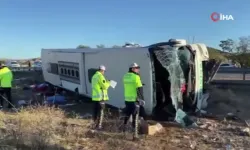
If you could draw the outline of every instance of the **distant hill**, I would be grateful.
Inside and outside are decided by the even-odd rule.
[[[209,58],[212,59],[220,60],[224,61],[228,60],[227,55],[228,57],[228,53],[222,51],[211,47],[207,47],[209,54]]]

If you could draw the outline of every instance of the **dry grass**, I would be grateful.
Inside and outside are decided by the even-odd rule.
[[[31,108],[23,110],[17,113],[0,112],[0,145],[5,147],[9,147],[25,149],[60,149],[73,147],[80,143],[85,144],[86,140],[85,135],[87,127],[89,123],[88,121],[84,120],[66,118],[65,114],[62,110],[53,108],[40,107],[35,109]]]
[[[4,148],[13,149],[46,149],[77,149],[96,150],[109,149],[111,148],[115,150],[146,149],[144,146],[139,146],[136,143],[124,138],[123,134],[118,133],[102,132],[91,132],[90,127],[91,124],[89,120],[79,119],[76,115],[69,117],[70,116],[60,109],[44,107],[40,107],[38,108],[28,108],[24,109],[17,113],[4,112],[0,112],[0,149]],[[113,125],[108,125],[110,129],[115,128],[111,126]]]
[[[106,128],[105,132],[93,132],[89,129],[91,124],[89,120],[81,119],[75,114],[68,114],[60,109],[44,107],[40,107],[38,108],[27,108],[17,113],[5,112],[0,112],[0,149],[21,149],[44,150],[42,149],[51,150],[61,149],[84,150],[153,150],[151,149],[160,150],[165,150],[169,149],[174,150],[184,149],[187,150],[191,149],[192,142],[196,141],[196,149],[206,150],[224,148],[226,144],[224,140],[230,138],[234,143],[234,147],[240,148],[241,147],[249,147],[249,137],[239,136],[224,130],[228,126],[219,122],[211,120],[200,120],[203,122],[209,122],[217,126],[210,129],[193,129],[181,128],[177,126],[166,123],[163,123],[165,130],[161,133],[154,136],[147,136],[141,137],[142,140],[136,142],[131,140],[129,136],[125,136],[121,133],[117,132],[116,129],[117,124],[112,124],[106,122]],[[114,129],[116,132],[109,132]],[[241,144],[245,142],[245,146]]]
[[[6,148],[9,149],[40,149],[38,150],[47,149],[45,150],[54,149],[52,150],[61,149],[70,149],[75,150],[79,149],[84,150],[137,150],[149,150],[153,148],[158,150],[162,150],[171,148],[171,143],[168,143],[169,139],[173,136],[169,136],[169,131],[160,135],[157,137],[142,137],[142,140],[136,142],[131,140],[133,135],[127,134],[125,137],[123,133],[119,133],[116,128],[117,124],[111,122],[115,121],[105,122],[105,132],[94,132],[90,130],[91,123],[90,120],[81,119],[75,114],[66,114],[63,110],[54,108],[42,107],[38,108],[28,108],[24,109],[17,113],[5,112],[0,112],[0,149]],[[114,133],[110,131],[115,130]]]

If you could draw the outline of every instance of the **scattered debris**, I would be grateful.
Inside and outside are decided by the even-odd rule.
[[[190,141],[190,147],[191,149],[195,149],[197,144],[195,141]]]
[[[78,105],[75,103],[69,103],[62,105],[57,105],[61,108],[62,108]]]
[[[245,128],[241,131],[244,133],[246,134],[244,135],[250,136],[250,128]]]
[[[226,117],[224,117],[228,120],[240,120],[240,118],[236,116],[236,115],[232,113],[228,113]]]
[[[29,104],[24,100],[19,100],[18,103],[19,106],[27,106]]]
[[[180,143],[182,141],[179,139],[173,139],[170,141],[176,144]]]
[[[149,125],[148,130],[148,135],[155,135],[155,134],[160,132],[163,131],[163,126],[159,123],[155,124],[157,125]]]
[[[204,124],[200,126],[200,128],[205,129],[209,128],[208,127],[208,124]]]
[[[208,139],[208,135],[204,134],[202,134],[202,136],[204,139]]]
[[[183,127],[194,126],[196,127],[197,126],[195,122],[189,117],[188,116],[185,112],[180,109],[178,109],[176,113],[175,121],[183,126]]]
[[[66,100],[64,96],[57,94],[53,95],[55,96],[48,96],[46,100],[46,103],[49,104],[62,105],[66,104],[67,101]]]
[[[190,139],[190,137],[188,136],[183,136],[184,139]]]

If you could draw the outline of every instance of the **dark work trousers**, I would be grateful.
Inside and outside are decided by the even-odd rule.
[[[101,102],[99,101],[92,101],[93,103],[93,119],[96,123],[97,120],[97,126],[99,123],[101,109],[105,109],[105,105],[101,105]]]
[[[146,114],[145,110],[143,106],[140,106],[140,109],[139,116],[143,118],[144,120],[146,118]]]
[[[0,95],[1,93],[0,100],[0,105],[3,106],[3,102],[5,101],[3,97],[1,96],[3,96],[10,102],[6,102],[8,103],[8,108],[12,108],[12,105],[9,103],[12,103],[11,92],[11,88],[0,88]]]
[[[126,107],[125,109],[125,113],[126,117],[124,119],[124,124],[126,125],[131,115],[132,115],[132,126],[135,127],[136,110],[136,102],[125,102]],[[146,114],[145,116],[145,111],[143,106],[140,106],[139,116],[145,118]]]

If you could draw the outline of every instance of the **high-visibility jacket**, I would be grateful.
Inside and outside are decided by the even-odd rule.
[[[110,85],[110,82],[106,80],[104,76],[101,72],[97,71],[92,78],[91,82],[92,86],[92,101],[96,101],[107,100],[109,99],[108,94],[108,89]]]
[[[0,69],[0,87],[7,88],[11,88],[12,86],[13,75],[11,70],[7,67],[2,67],[4,68]]]
[[[140,76],[134,73],[130,72],[129,72],[125,74],[123,78],[124,88],[124,93],[125,101],[130,102],[134,102],[136,101],[138,96],[137,93],[137,88],[143,87],[142,86],[142,85],[141,81]]]

